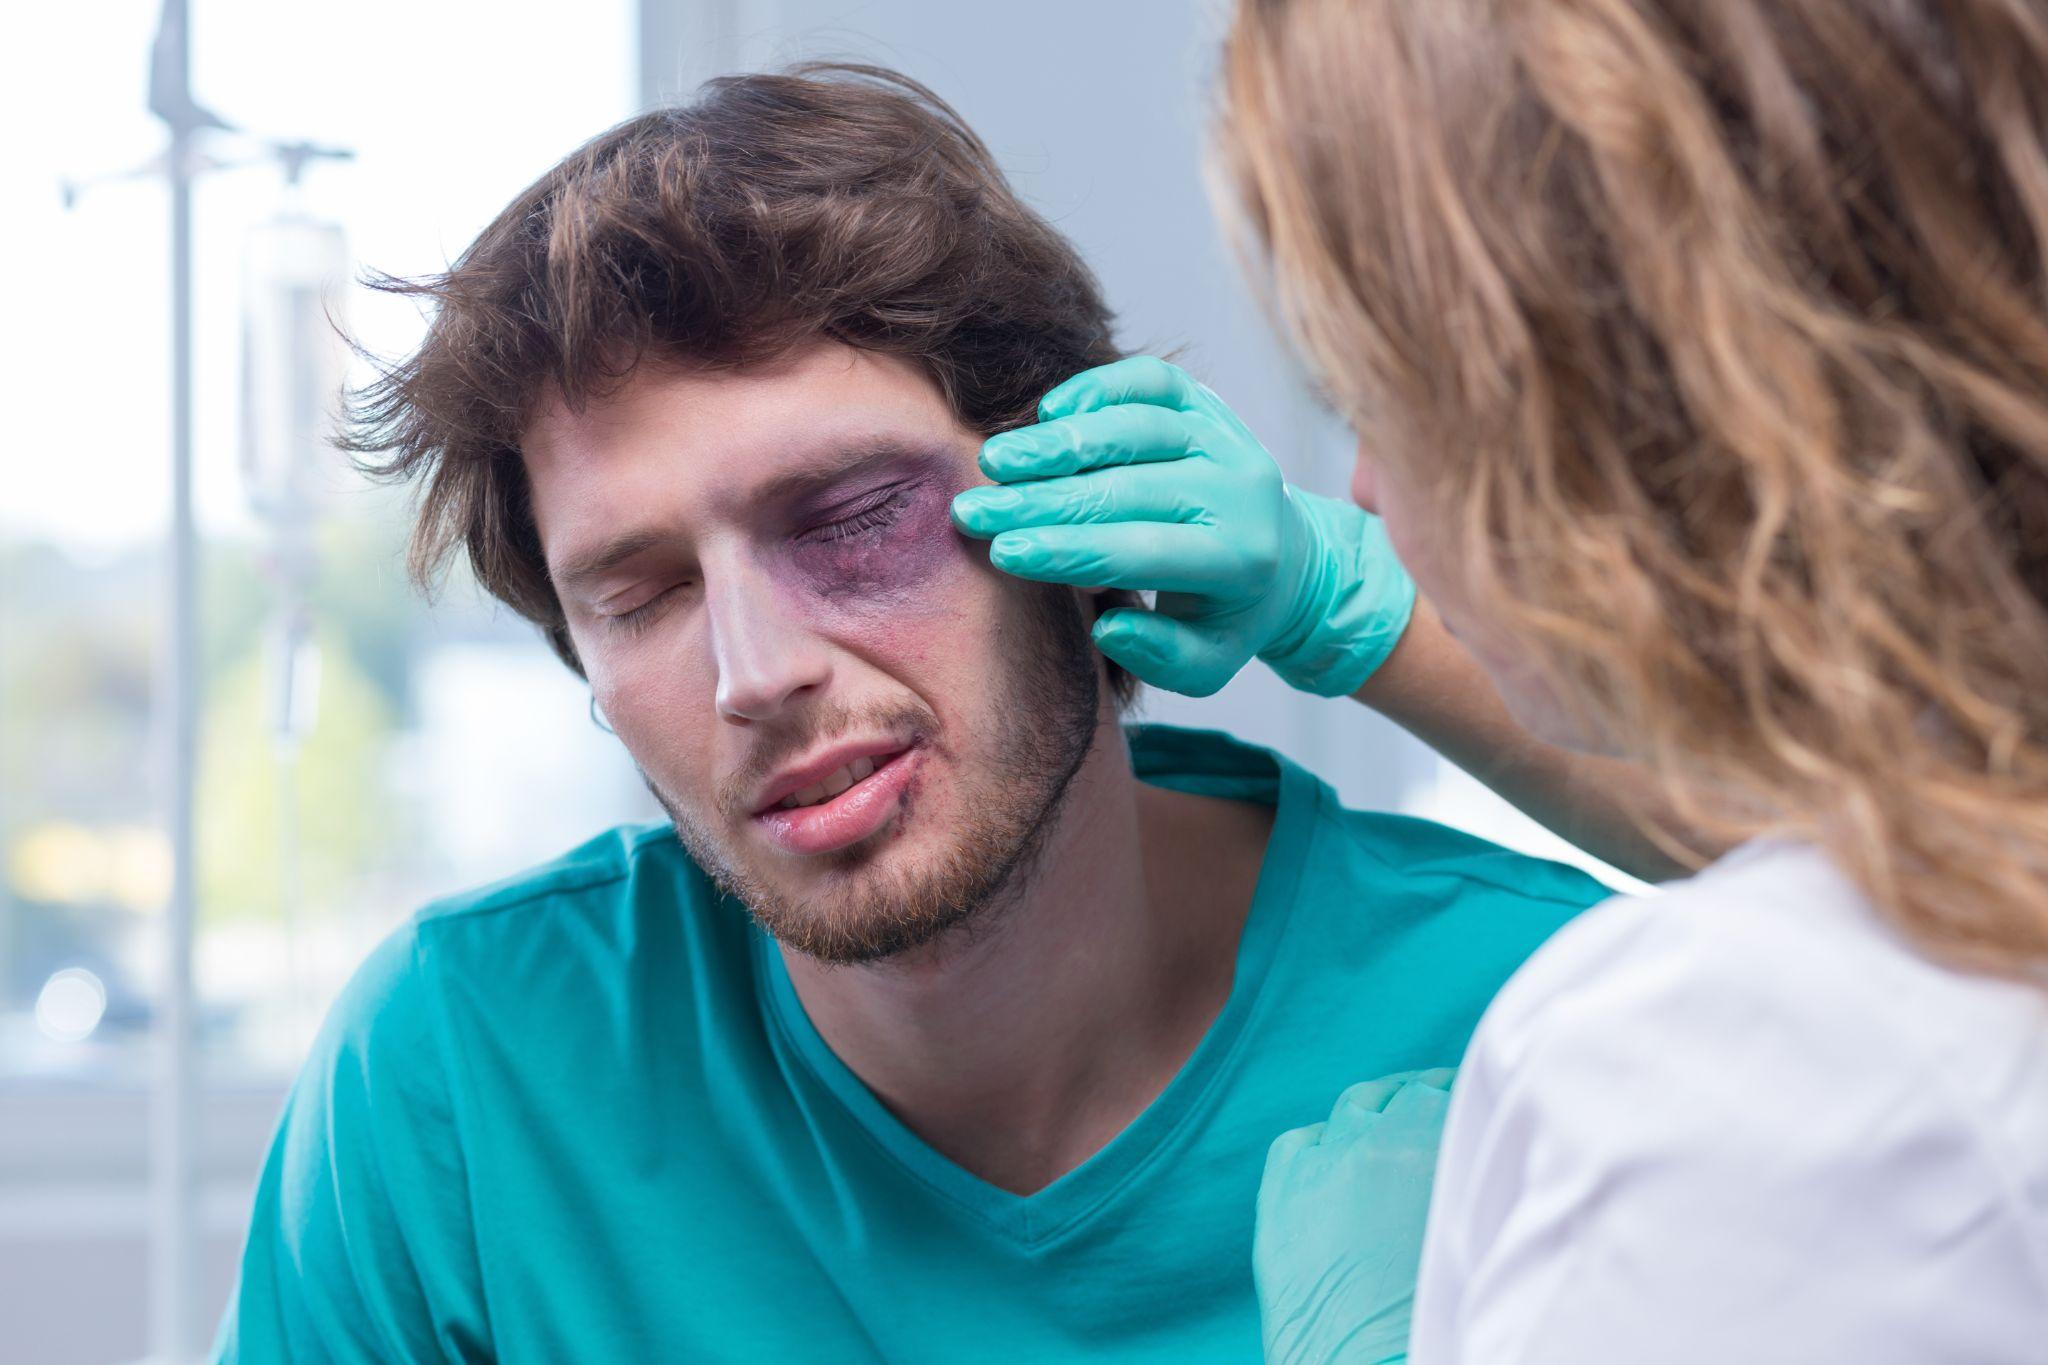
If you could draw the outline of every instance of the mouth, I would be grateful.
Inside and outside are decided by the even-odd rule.
[[[921,745],[897,745],[878,753],[875,746],[822,756],[818,762],[784,776],[771,787],[771,795],[751,819],[770,842],[786,852],[806,857],[836,851],[873,836],[896,816],[924,755]],[[835,764],[822,774],[817,770],[824,764]]]

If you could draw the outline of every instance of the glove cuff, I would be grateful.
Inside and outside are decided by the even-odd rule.
[[[1350,503],[1310,494],[1288,485],[1284,492],[1300,520],[1306,558],[1286,625],[1259,655],[1293,688],[1325,697],[1355,693],[1383,663],[1407,629],[1417,593],[1413,582],[1395,555],[1379,518]]]

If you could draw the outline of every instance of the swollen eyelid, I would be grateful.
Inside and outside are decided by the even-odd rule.
[[[882,528],[897,520],[911,499],[908,490],[897,490],[875,505],[844,518],[815,528],[804,538],[815,541],[835,541]]]

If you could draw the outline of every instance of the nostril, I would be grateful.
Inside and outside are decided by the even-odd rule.
[[[716,706],[721,716],[738,723],[769,718],[794,701],[821,690],[828,675],[823,654],[806,650],[755,658],[750,667],[721,670],[721,680],[716,693]]]
[[[830,676],[830,650],[807,619],[788,609],[786,601],[767,583],[731,575],[708,592],[709,647],[716,678],[716,703],[721,715],[736,721],[769,719],[794,699],[822,686]]]

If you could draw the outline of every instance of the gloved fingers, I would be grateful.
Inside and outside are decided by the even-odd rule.
[[[1105,612],[1093,627],[1094,642],[1105,655],[1145,683],[1185,695],[1203,698],[1221,689],[1249,660],[1243,649],[1222,633],[1203,629],[1155,611],[1123,608]]]
[[[1454,1085],[1458,1070],[1454,1067],[1439,1067],[1421,1070],[1411,1073],[1411,1079],[1417,1086],[1442,1092],[1448,1094]]]
[[[1122,404],[1154,404],[1192,413],[1201,412],[1244,438],[1246,445],[1264,452],[1254,436],[1234,411],[1214,391],[1177,366],[1155,357],[1139,356],[1081,373],[1052,390],[1041,401],[1038,415],[1041,423]]]
[[[1283,1132],[1270,1144],[1265,1165],[1265,1177],[1270,1178],[1276,1170],[1288,1167],[1304,1153],[1319,1146],[1323,1139],[1325,1124],[1316,1123]]]
[[[982,446],[979,463],[986,476],[1001,483],[1051,478],[1107,467],[1176,460],[1197,454],[1218,429],[1206,416],[1152,405],[1126,404],[1003,432],[989,438]]]
[[[1153,356],[1134,356],[1079,373],[1053,388],[1040,401],[1038,412],[1041,422],[1126,403],[1151,404],[1173,408],[1194,407],[1203,390],[1182,368]]]
[[[1397,1073],[1349,1086],[1340,1096],[1327,1123],[1328,1140],[1349,1140],[1382,1122],[1412,1127],[1418,1124],[1439,1125],[1448,1108],[1450,1086],[1456,1072],[1452,1067]]]
[[[1221,492],[1189,477],[1179,464],[1149,464],[1122,468],[1099,469],[1063,477],[1004,485],[984,485],[965,490],[954,498],[952,512],[955,523],[967,534],[988,538],[1005,531],[1034,526],[1135,521],[1214,524],[1215,509],[1207,505]]]
[[[1373,1125],[1380,1117],[1385,1108],[1406,1084],[1405,1074],[1378,1078],[1352,1085],[1342,1092],[1333,1106],[1327,1127],[1331,1140],[1352,1137]]]
[[[1431,1073],[1420,1073],[1412,1077],[1383,1105],[1382,1114],[1387,1122],[1411,1126],[1424,1124],[1440,1126],[1448,1111],[1450,1100],[1450,1072],[1441,1073],[1442,1080],[1427,1079]]]
[[[1328,1123],[1332,1134],[1356,1132],[1380,1119],[1406,1123],[1438,1120],[1448,1107],[1450,1087],[1456,1073],[1452,1067],[1396,1073],[1352,1086],[1341,1094]]]
[[[1001,533],[990,544],[990,561],[998,568],[1021,578],[1100,588],[1115,588],[1208,595],[1242,591],[1243,560],[1233,547],[1221,544],[1208,527],[1150,522],[1125,522],[1090,525],[1048,526]]]

